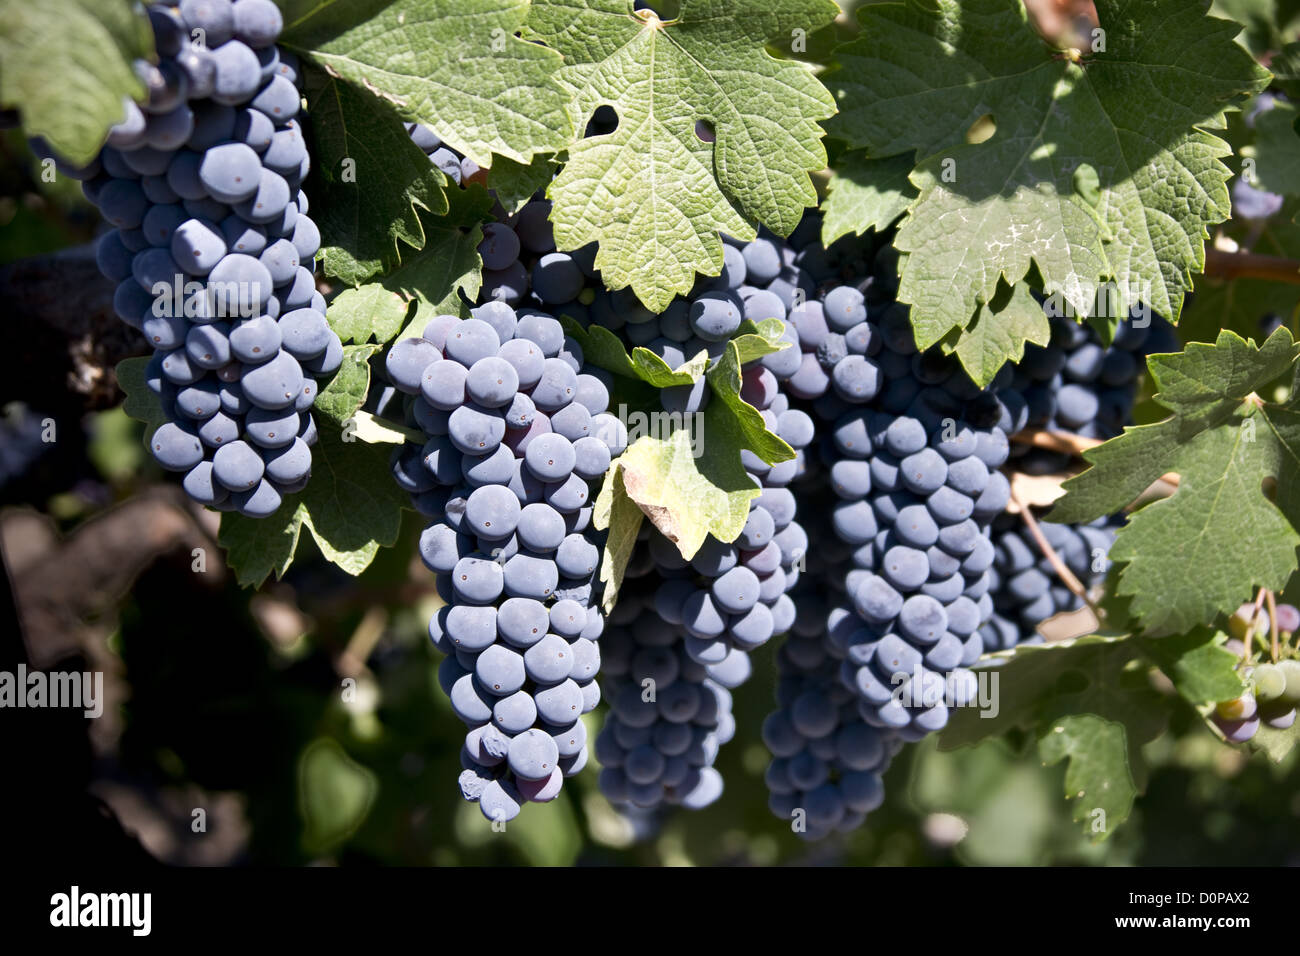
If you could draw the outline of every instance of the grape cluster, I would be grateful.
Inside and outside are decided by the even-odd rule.
[[[1087,438],[1104,440],[1118,436],[1131,421],[1138,383],[1148,355],[1180,348],[1172,326],[1159,316],[1144,320],[1134,317],[1118,322],[1112,343],[1105,347],[1093,328],[1059,316],[1050,317],[1051,337],[1047,346],[1027,344],[1022,361],[1016,364],[1004,397],[1024,419],[1021,426],[1068,432]],[[1072,461],[1069,454],[1018,444],[1012,451],[1012,467],[1021,472],[1038,475],[1066,472]]]
[[[479,303],[497,302],[556,315],[566,314],[587,326],[587,305],[596,295],[588,285],[600,277],[594,268],[595,243],[571,253],[557,252],[549,217],[552,204],[539,196],[530,200],[514,213],[509,215],[498,203],[494,209],[494,221],[485,224],[478,251],[483,263],[483,279],[478,298]]]
[[[809,403],[829,429],[819,448],[837,502],[832,513],[833,534],[853,551],[842,568],[846,602],[832,609],[826,636],[840,656],[839,679],[859,695],[863,720],[913,740],[946,725],[949,706],[968,704],[976,689],[973,675],[966,669],[984,650],[978,631],[993,611],[989,590],[993,553],[988,524],[1007,507],[1010,485],[999,470],[1010,452],[1005,422],[1012,414],[998,396],[1003,381],[984,391],[974,385],[950,356],[916,350],[906,309],[892,301],[896,286],[887,257],[867,267],[859,244],[845,243],[826,248],[798,231],[780,260],[786,264],[782,288],[812,289],[815,297],[792,301],[785,335],[798,343],[797,361],[778,352],[762,361],[794,396]],[[869,279],[846,285],[841,276],[855,269]]]
[[[764,235],[738,249],[743,282],[730,293],[743,318],[782,320],[788,348],[760,359],[759,371],[746,375],[744,397],[759,408],[773,391],[778,425],[787,408],[805,413],[803,449],[784,480],[795,478],[798,499],[836,501],[817,534],[817,571],[810,573],[825,593],[794,587],[790,596],[800,611],[778,656],[780,707],[764,726],[764,739],[775,757],[767,773],[771,810],[811,839],[854,828],[884,797],[880,776],[899,747],[945,725],[949,706],[972,702],[978,686],[968,667],[984,650],[979,630],[992,616],[990,522],[1006,508],[1010,485],[999,470],[1009,455],[1008,429],[1017,427],[1014,402],[1000,399],[1011,372],[986,391],[974,386],[952,359],[933,351],[917,355],[907,310],[895,302],[894,260],[888,248],[876,254],[863,241],[847,240],[825,247],[816,240],[818,220],[811,216],[786,243]]]
[[[988,524],[1008,503],[1009,484],[998,468],[1006,461],[1009,441],[997,424],[1001,413],[996,400],[985,394],[963,402],[967,389],[958,370],[939,378],[931,364],[927,386],[919,390],[906,412],[881,411],[868,407],[846,413],[836,420],[829,445],[832,485],[840,499],[833,514],[835,534],[855,548],[845,584],[857,619],[853,628],[842,625],[829,632],[847,656],[841,675],[873,710],[864,710],[864,717],[879,726],[894,727],[907,740],[944,727],[950,705],[966,705],[974,692],[974,676],[966,669],[984,650],[978,631],[993,611],[988,593],[993,555]],[[941,387],[956,379],[956,388]]]
[[[750,676],[748,654],[734,649],[715,665],[705,666],[687,652],[688,637],[681,627],[660,617],[658,596],[663,587],[648,548],[659,533],[644,525],[638,555],[634,556],[603,642],[603,673],[610,709],[594,747],[602,768],[598,782],[606,798],[616,805],[651,808],[674,804],[697,810],[715,801],[723,791],[723,779],[713,765],[720,746],[733,738],[735,727],[729,690]]]
[[[867,815],[884,801],[882,775],[904,742],[900,736],[865,722],[858,699],[838,678],[841,664],[824,633],[807,633],[797,629],[789,635],[777,654],[778,682],[777,693],[778,709],[765,719],[761,737],[773,756],[765,774],[772,814],[795,825],[796,832],[809,839],[819,839],[836,831],[847,832],[860,826]]]
[[[749,675],[749,660],[740,647],[755,647],[770,638],[776,623],[769,608],[784,596],[784,575],[766,567],[775,550],[758,557],[710,539],[692,563],[684,560],[675,545],[646,524],[637,557],[628,571],[629,584],[639,568],[639,582],[621,591],[616,615],[602,644],[610,712],[597,742],[601,789],[610,801],[622,807],[651,809],[671,804],[698,810],[719,798],[724,782],[712,765],[719,749],[734,733],[729,691]],[[519,303],[569,316],[585,326],[597,321],[609,328],[660,329],[662,319],[645,309],[630,291],[606,292],[601,285],[592,247],[570,254],[555,251],[548,218],[550,203],[535,198],[512,217],[487,226],[480,250],[486,269],[481,299]],[[667,389],[660,394],[663,412],[691,414],[704,410],[710,390],[703,379],[694,385]],[[730,596],[733,613],[715,611],[710,581],[726,571],[735,571],[716,588]],[[668,349],[658,352],[674,368],[685,360]],[[713,609],[723,630],[714,634],[706,620]],[[758,567],[767,586],[760,597],[757,574],[742,564]],[[693,632],[684,625],[683,614],[695,613]],[[648,692],[641,682],[647,678],[656,682]],[[592,374],[608,382],[603,371],[592,369]],[[793,615],[787,601],[778,611]],[[692,598],[685,611],[680,603]]]
[[[826,509],[814,509],[809,516],[809,532],[820,544],[807,557],[807,568],[791,594],[800,612],[776,657],[778,706],[762,725],[762,738],[773,757],[765,774],[771,812],[808,840],[855,829],[883,798],[882,775],[904,741],[894,731],[870,726],[863,720],[862,703],[840,678],[845,654],[833,636],[847,623],[852,626],[853,613],[840,608],[828,614],[828,606],[844,604],[845,569],[854,550],[834,536]],[[833,497],[826,472],[814,458],[806,475],[795,486],[804,500],[827,500]]]
[[[746,452],[742,457],[760,494],[752,500],[746,522],[735,542],[725,543],[710,535],[691,559],[684,558],[675,544],[657,533],[650,538],[650,551],[656,570],[664,582],[654,597],[656,613],[666,622],[685,631],[685,653],[702,665],[720,665],[733,651],[751,652],[792,627],[797,610],[788,592],[796,585],[809,546],[808,537],[796,517],[796,496],[786,487],[796,475],[796,459],[770,466]],[[799,457],[812,437],[812,421],[803,411],[788,408],[785,396],[775,395],[762,411],[772,430],[790,437]]]
[[[992,528],[994,551],[989,590],[995,611],[980,631],[985,653],[1008,649],[1023,643],[1039,643],[1042,639],[1035,629],[1044,621],[1058,613],[1077,610],[1083,601],[1062,583],[1020,516],[1008,513],[994,519]],[[1039,527],[1052,548],[1088,591],[1102,582],[1109,566],[1108,555],[1119,521],[1111,517],[1104,517],[1084,525],[1068,525],[1039,520]]]
[[[1094,328],[1057,316],[1051,316],[1051,338],[1046,346],[1029,345],[1000,397],[1010,413],[1003,426],[1013,431],[1026,427],[1072,432],[1087,438],[1110,439],[1131,423],[1139,378],[1147,355],[1178,348],[1171,325],[1156,316],[1148,322],[1133,316],[1119,323],[1110,346],[1104,346]],[[1079,608],[1083,601],[1064,586],[1019,516],[1003,515],[994,524],[995,558],[990,592],[996,611],[981,631],[987,652],[1040,640],[1036,627],[1052,615]],[[1087,590],[1098,585],[1106,574],[1110,546],[1122,519],[1110,516],[1087,525],[1071,526],[1039,521],[1048,542]],[[1069,455],[1036,446],[1012,444],[1009,465],[1022,473],[1039,475],[1066,472],[1072,463]]]
[[[1253,738],[1262,726],[1284,731],[1294,725],[1300,703],[1300,659],[1286,657],[1280,660],[1266,659],[1239,668],[1246,679],[1248,689],[1237,698],[1217,703],[1209,716],[1230,743],[1243,743]],[[1255,643],[1268,644],[1273,626],[1277,629],[1280,646],[1287,649],[1300,626],[1300,611],[1290,604],[1277,604],[1273,622],[1268,612],[1246,604],[1229,618],[1228,629],[1231,636],[1225,647],[1244,660],[1251,659]]]
[[[644,596],[620,592],[620,614],[646,607],[653,609],[605,639],[605,671],[620,683],[603,739],[606,795],[619,804],[647,807],[673,802],[696,808],[714,800],[721,791],[721,779],[712,768],[713,753],[730,738],[728,689],[749,676],[748,652],[788,629],[796,614],[788,592],[796,583],[808,539],[795,518],[795,499],[785,486],[803,471],[804,448],[813,438],[813,422],[806,412],[791,407],[771,374],[755,361],[743,370],[742,397],[759,409],[768,427],[796,448],[796,459],[773,466],[746,452],[742,461],[762,494],[752,502],[747,523],[736,543],[724,543],[711,536],[689,561],[672,542],[648,527],[640,549]],[[485,227],[480,251],[486,268],[480,302],[515,304],[524,312],[546,310],[614,331],[630,346],[645,345],[674,368],[701,351],[716,357],[742,321],[733,307],[747,271],[739,245],[727,245],[726,266],[721,276],[701,279],[696,289],[658,316],[644,307],[629,290],[605,291],[595,268],[592,246],[569,255],[555,251],[548,218],[550,204],[536,197],[517,213]],[[650,718],[630,663],[610,663],[618,647],[643,664],[651,656],[676,661],[658,676],[671,706],[695,712],[696,737],[707,731],[707,763],[679,760],[682,731],[665,728],[649,735],[632,724]],[[689,416],[705,410],[712,394],[707,380],[663,390],[660,394],[662,412]],[[627,743],[635,738],[642,749],[627,767]],[[672,683],[665,688],[661,678],[670,671]],[[666,715],[656,721],[671,724],[674,718]],[[688,418],[679,427],[696,427]]]
[[[300,187],[311,165],[300,121],[296,61],[274,45],[283,21],[272,0],[184,0],[177,6],[153,3],[148,8],[160,62],[137,61],[136,69],[148,92],[144,104],[124,101],[127,116],[110,130],[107,144],[91,167],[77,172],[87,196],[114,228],[100,239],[96,253],[102,273],[118,284],[113,305],[121,320],[142,332],[154,350],[146,378],[167,420],[150,438],[153,455],[166,469],[186,473],[182,484],[190,497],[204,505],[260,518],[275,512],[284,495],[303,489],[309,477],[316,430],[310,412],[319,388],[317,377],[332,374],[342,361],[342,344],[325,320],[325,301],[316,288],[312,269],[321,240]]]
[[[563,778],[579,772],[587,761],[585,726],[579,719],[599,702],[600,639],[604,626],[595,589],[604,538],[592,529],[592,488],[627,441],[625,429],[606,409],[609,395],[601,380],[581,372],[582,360],[554,318],[493,301],[473,309],[468,319],[445,315],[432,318],[421,337],[401,340],[388,353],[385,370],[394,387],[409,396],[408,415],[429,439],[422,446],[410,442],[394,453],[393,474],[431,522],[421,536],[420,550],[445,604],[430,623],[430,637],[446,656],[438,676],[457,716],[469,727],[462,755],[461,791],[491,820],[512,820],[524,801],[549,801],[559,793]]]

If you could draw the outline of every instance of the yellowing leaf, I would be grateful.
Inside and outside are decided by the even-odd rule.
[[[710,533],[724,541],[733,541],[747,521],[750,501],[760,493],[741,465],[738,454],[720,457],[716,462],[708,454],[696,459],[692,450],[690,429],[677,429],[666,439],[648,435],[638,438],[617,461],[627,495],[665,536],[676,543],[683,556],[693,557]],[[708,442],[706,426],[704,441]]]

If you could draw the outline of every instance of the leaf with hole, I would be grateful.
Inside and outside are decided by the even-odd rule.
[[[718,275],[723,265],[722,232],[743,240],[755,237],[754,222],[787,235],[817,198],[809,174],[827,163],[818,122],[834,113],[833,101],[806,65],[769,55],[765,45],[789,43],[793,30],[811,31],[834,18],[837,8],[825,0],[770,0],[720,4],[701,0],[683,0],[677,17],[663,21],[649,9],[633,12],[626,0],[537,0],[531,6],[526,32],[564,55],[565,65],[558,71],[575,129],[581,131],[600,106],[612,106],[619,117],[615,131],[569,142],[564,167],[549,188],[555,237],[560,249],[576,249],[594,240],[600,243],[596,263],[608,288],[630,287],[647,307],[661,312],[676,294],[688,292],[698,273]]]

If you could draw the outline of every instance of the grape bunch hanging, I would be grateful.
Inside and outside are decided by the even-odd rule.
[[[315,259],[321,242],[301,187],[310,169],[295,57],[275,46],[283,18],[272,0],[185,0],[177,6],[157,2],[147,7],[160,62],[137,61],[136,70],[148,93],[142,105],[124,99],[125,118],[112,128],[98,159],[87,168],[71,170],[112,228],[98,241],[97,260],[104,275],[117,284],[113,308],[123,322],[142,333],[154,352],[146,377],[164,422],[151,434],[150,449],[163,468],[182,473],[185,492],[201,505],[266,518],[309,480],[317,428],[310,413],[324,378],[336,371],[343,357],[342,344],[325,319],[326,304],[314,281]]]

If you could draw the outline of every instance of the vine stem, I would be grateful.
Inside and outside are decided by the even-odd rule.
[[[368,609],[336,662],[336,671],[346,677],[357,677],[366,670],[366,662],[386,629],[389,618],[387,610],[381,607],[376,606]]]
[[[1248,252],[1231,252],[1207,247],[1204,272],[1206,276],[1231,280],[1240,278],[1257,279],[1295,284],[1300,284],[1300,260],[1291,259]]]
[[[1243,655],[1243,664],[1248,662],[1256,636],[1255,627],[1259,613],[1269,593],[1266,588],[1261,587],[1254,602],[1252,612],[1248,622],[1247,639],[1242,643],[1246,646]]]
[[[1010,499],[1018,508],[1030,532],[1041,551],[1053,568],[1060,580],[1092,611],[1100,622],[1102,616],[1100,609],[1087,593],[1082,583],[1067,566],[1042,532],[1041,528],[1030,507],[1021,502],[1013,489]]]
[[[1070,432],[1029,427],[1011,435],[1011,441],[1079,457],[1086,451],[1103,444],[1102,440],[1084,437]]]
[[[1279,633],[1277,621],[1277,612],[1275,594],[1271,590],[1266,592],[1266,599],[1270,621],[1270,650],[1272,663],[1277,663],[1279,656]]]

